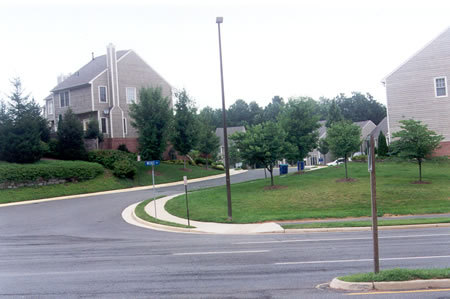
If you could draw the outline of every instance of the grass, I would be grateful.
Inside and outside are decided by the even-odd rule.
[[[367,163],[349,163],[349,176],[357,180],[353,182],[336,182],[345,176],[343,165],[312,171],[301,175],[291,174],[275,178],[275,184],[286,187],[274,190],[263,189],[270,184],[270,180],[259,180],[232,185],[233,223],[246,223],[283,220],[359,217],[371,215],[369,174],[367,170]],[[377,163],[376,169],[377,177],[377,194],[378,216],[387,215],[406,215],[440,213],[450,212],[450,161],[435,162],[431,161],[423,165],[424,180],[432,182],[431,184],[411,184],[418,178],[418,169],[417,164],[405,162],[389,162]],[[225,186],[189,193],[191,219],[200,221],[227,222],[227,203]],[[184,197],[178,197],[168,202],[165,208],[171,213],[180,217],[184,214]]]
[[[152,201],[153,201],[153,199],[149,199],[142,202],[136,206],[135,211],[136,216],[145,221],[146,221],[163,225],[176,227],[185,228],[194,228],[196,227],[184,225],[176,223],[160,220],[151,216],[145,212],[145,206]]]
[[[339,277],[340,280],[348,282],[373,282],[396,281],[404,281],[420,279],[424,280],[433,279],[443,279],[450,278],[450,268],[446,268],[422,269],[410,269],[394,268],[396,269],[383,270],[376,274],[372,273],[362,273]]]
[[[146,167],[143,161],[138,164],[138,170],[137,174],[133,180],[127,179],[121,179],[114,177],[110,171],[105,169],[105,173],[91,180],[75,183],[68,183],[56,185],[51,185],[35,187],[26,187],[15,189],[8,189],[0,190],[0,203],[7,203],[31,200],[54,197],[88,193],[150,185],[152,184],[151,167]],[[155,167],[155,184],[160,184],[178,181],[182,181],[184,175],[191,179],[220,174],[224,172],[219,170],[206,170],[205,168],[196,166],[188,166],[191,171],[182,171],[183,165],[170,164],[166,163],[162,163]]]
[[[329,228],[352,227],[372,227],[372,221],[345,221],[340,222],[338,221],[336,222],[308,223],[288,224],[282,224],[281,226],[286,229],[294,229],[317,228]],[[378,220],[378,226],[389,226],[402,225],[425,224],[450,223],[450,218],[438,217],[440,218],[422,218],[406,219],[384,220]]]

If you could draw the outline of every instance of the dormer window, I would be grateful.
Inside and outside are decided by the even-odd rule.
[[[68,107],[70,105],[69,92],[70,91],[64,91],[66,92],[61,92],[59,93],[60,101],[60,107]]]
[[[447,78],[445,77],[438,77],[436,78],[435,79],[435,96],[438,97],[447,97]]]

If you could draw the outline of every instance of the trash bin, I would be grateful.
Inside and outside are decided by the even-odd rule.
[[[283,175],[288,173],[288,164],[280,164],[280,175]]]
[[[304,161],[298,161],[297,164],[297,170],[299,171],[303,171],[304,169],[304,165],[305,167]]]

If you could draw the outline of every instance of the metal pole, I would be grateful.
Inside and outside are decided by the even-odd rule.
[[[375,162],[376,158],[374,148],[374,138],[372,134],[370,137],[370,144],[371,166],[370,178],[371,184],[371,195],[372,217],[372,225],[373,241],[374,263],[374,273],[379,273],[379,259],[378,236],[378,228],[377,217],[376,194],[376,181]]]
[[[153,189],[153,197],[155,213],[155,218],[157,218],[157,214],[156,201],[155,186],[154,169],[154,165],[152,165],[152,173]]]
[[[232,219],[232,211],[231,192],[230,181],[229,164],[228,141],[227,132],[226,111],[225,104],[224,87],[223,72],[222,57],[221,36],[220,25],[223,21],[223,17],[217,17],[216,22],[218,25],[219,49],[220,59],[221,87],[222,95],[222,101],[223,123],[224,145],[225,160],[226,182],[227,195],[228,213],[228,220],[231,221]]]

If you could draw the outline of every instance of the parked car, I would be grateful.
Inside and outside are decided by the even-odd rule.
[[[327,166],[336,166],[345,162],[345,159],[343,158],[338,158],[337,160],[327,163]]]

